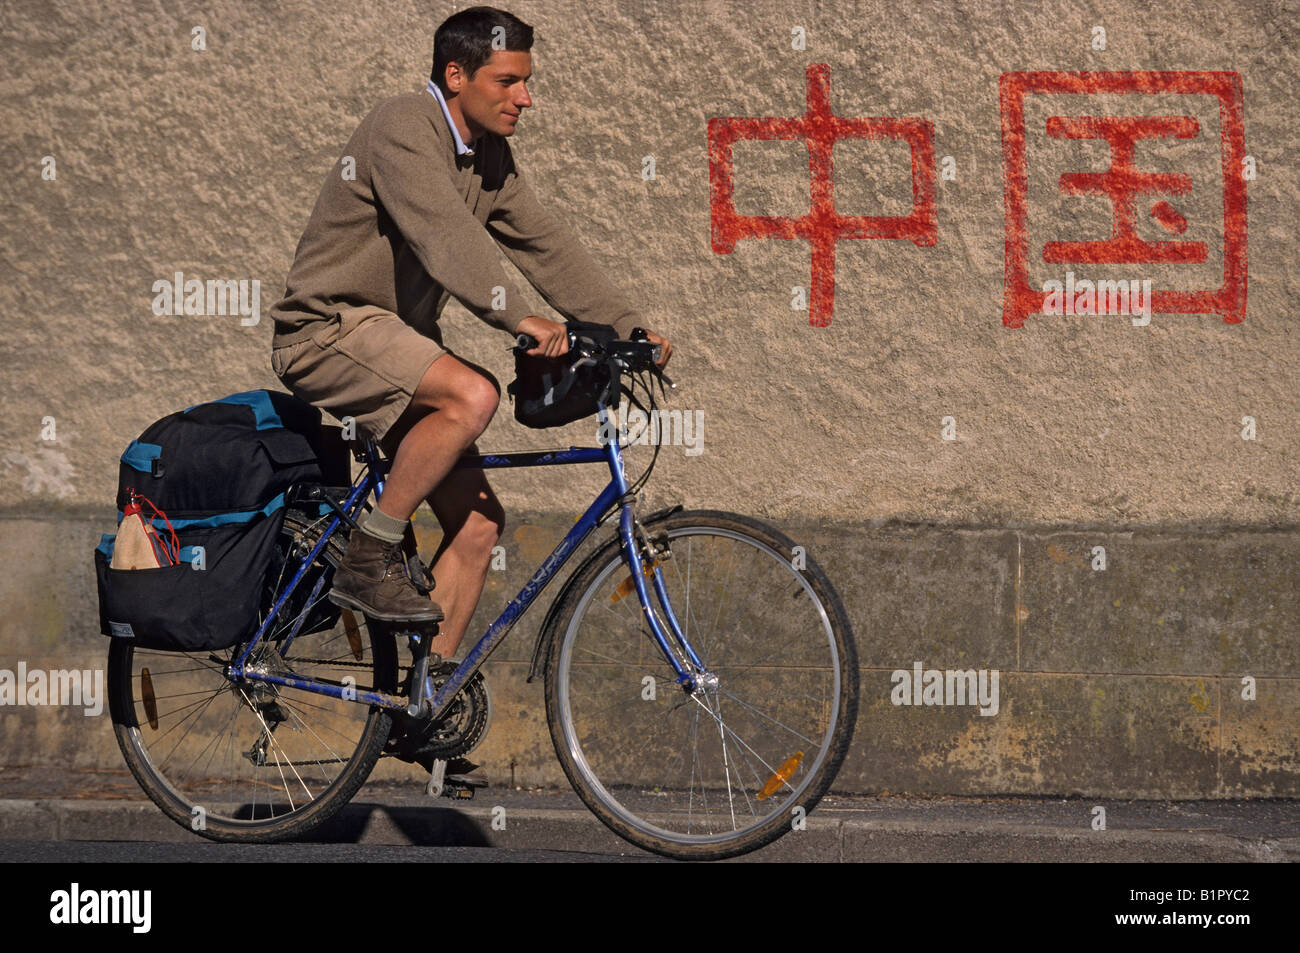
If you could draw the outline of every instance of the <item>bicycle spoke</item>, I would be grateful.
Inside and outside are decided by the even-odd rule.
[[[719,690],[728,697],[734,700],[745,708],[764,718],[807,743],[811,745],[816,743],[815,739],[799,732],[785,724],[781,721],[762,712],[750,705],[731,693],[721,689]]]
[[[698,726],[699,714],[697,708],[693,713],[691,737],[691,781],[690,810],[688,814],[687,832],[691,832],[691,821],[693,814],[695,780],[698,769]],[[701,776],[701,796],[707,813],[707,798],[703,781]],[[665,787],[672,787],[666,782]]]
[[[177,725],[183,724],[189,720],[189,725],[176,742],[171,751],[163,760],[163,765],[167,762],[198,723],[198,717],[191,716],[200,716],[217,696],[217,694],[215,694],[205,702],[196,703],[192,706],[186,706],[194,709],[181,720]],[[168,734],[169,732],[174,729],[169,729]]]
[[[253,711],[262,727],[266,739],[275,749],[278,755],[282,750],[275,738],[274,733],[267,725],[262,715],[241,690],[240,694]],[[312,797],[311,793],[306,784],[298,773],[291,759],[286,762],[307,795],[309,801]],[[286,795],[290,800],[291,811],[294,807],[292,799],[278,756],[276,762],[282,778],[285,782]]]
[[[190,776],[190,773],[199,759],[207,748],[211,746],[212,742],[219,742],[221,735],[214,735],[212,740],[196,755],[194,759],[190,764],[188,768],[181,772],[179,776],[182,780]],[[170,759],[164,759],[164,765]],[[233,723],[234,714],[231,720]]]
[[[157,713],[155,719],[160,724],[174,716],[182,712],[188,711],[192,712],[204,704],[204,701],[194,701],[166,711]],[[215,697],[221,692],[198,692],[197,694],[203,694],[208,696],[208,701]],[[182,719],[178,724],[183,724],[186,719]],[[166,737],[165,733],[158,738]]]
[[[347,758],[342,758],[312,729],[302,719],[293,709],[293,706],[283,699],[277,699],[281,704],[285,706],[294,719],[318,741],[332,756],[335,762],[346,763]],[[327,786],[331,780],[325,773],[323,763],[318,763],[321,768],[323,781]]]
[[[731,787],[731,769],[727,751],[726,740],[720,713],[714,713],[702,700],[697,693],[694,697],[706,710],[713,718],[718,726],[722,749],[722,760],[727,788],[728,807],[731,815],[732,829],[736,830],[736,826],[733,797]]]

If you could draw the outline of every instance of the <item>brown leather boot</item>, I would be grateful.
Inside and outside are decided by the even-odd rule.
[[[388,543],[360,530],[351,533],[343,561],[336,570],[329,598],[335,604],[355,609],[375,619],[402,622],[440,622],[445,618],[442,609],[418,589],[408,573],[404,559],[403,542]]]

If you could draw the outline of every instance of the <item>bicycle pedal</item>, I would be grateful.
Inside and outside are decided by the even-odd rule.
[[[453,779],[449,778],[445,782],[442,792],[442,796],[454,799],[472,799],[475,795],[477,787],[473,785],[462,785]]]
[[[450,775],[445,777],[445,785],[452,785],[473,790],[489,786],[487,781],[479,777],[455,775]]]

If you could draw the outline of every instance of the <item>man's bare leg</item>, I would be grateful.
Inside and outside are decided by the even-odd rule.
[[[461,643],[482,592],[494,548],[499,540],[504,526],[505,513],[481,470],[454,471],[433,493],[428,501],[443,530],[443,539],[431,562],[431,571],[437,584],[432,596],[444,610],[445,616],[439,635],[432,643],[433,649],[445,658],[453,656]]]
[[[504,514],[481,471],[452,471],[455,462],[486,428],[499,403],[499,387],[487,372],[445,354],[430,366],[407,409],[380,442],[393,464],[377,507],[393,519],[409,520],[422,500],[428,501],[445,533],[430,568],[437,585],[430,599],[442,607],[445,617],[432,647],[445,658],[451,656],[460,644],[482,590],[489,562],[504,522]]]
[[[380,442],[393,463],[377,507],[393,519],[408,521],[422,500],[428,499],[448,475],[459,457],[487,427],[499,404],[499,392],[494,381],[450,355],[442,355],[429,367],[406,410]]]

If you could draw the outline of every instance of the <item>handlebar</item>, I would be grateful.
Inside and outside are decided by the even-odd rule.
[[[616,340],[593,346],[581,343],[574,331],[568,331],[569,352],[577,354],[579,360],[611,360],[627,370],[648,370],[660,377],[666,386],[675,388],[675,383],[664,374],[658,363],[662,355],[662,347],[648,340],[644,329],[634,328],[630,340]],[[519,333],[516,337],[515,351],[528,351],[538,346],[539,342],[529,334]]]

